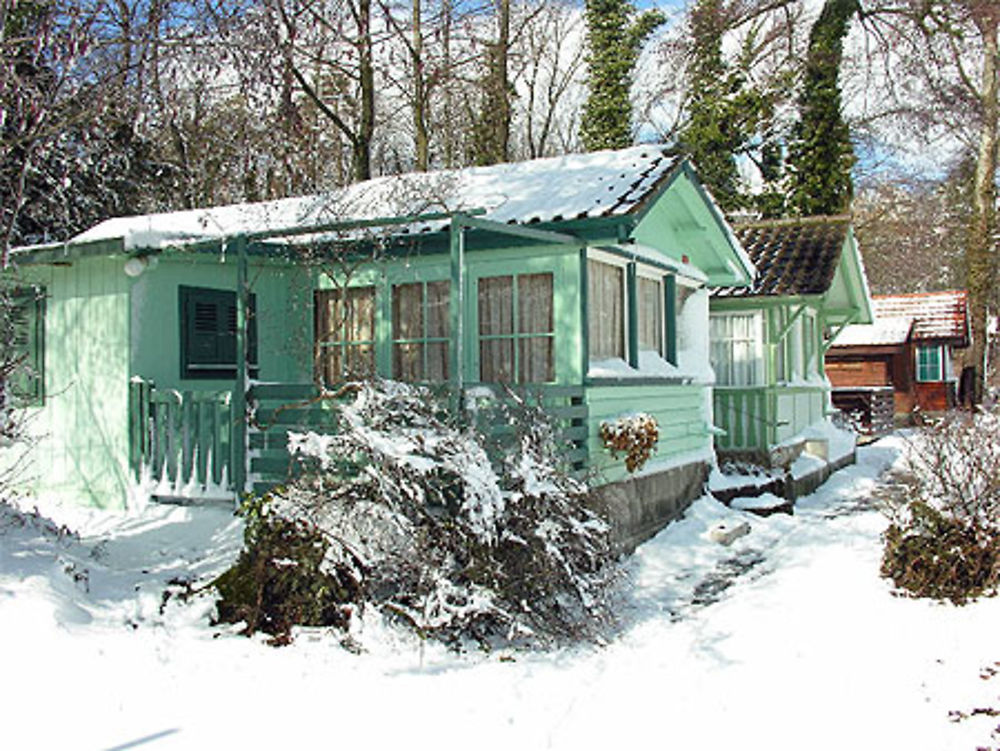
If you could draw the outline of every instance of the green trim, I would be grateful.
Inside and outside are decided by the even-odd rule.
[[[464,250],[464,229],[460,223],[453,222],[449,229],[450,268],[451,293],[449,298],[450,314],[450,330],[453,343],[450,349],[450,366],[451,382],[458,392],[464,385],[464,335],[463,318],[465,273]]]
[[[465,227],[484,230],[501,234],[515,236],[530,240],[555,244],[584,245],[585,241],[572,235],[528,227],[517,224],[510,224],[464,216],[455,215],[454,221]]]
[[[806,311],[806,307],[804,304],[798,306],[798,307],[789,319],[776,335],[777,342],[785,339],[798,319]]]
[[[636,262],[629,262],[626,267],[627,324],[627,361],[630,367],[638,369],[639,365],[638,303],[637,266]]]
[[[589,287],[588,256],[587,247],[582,247],[579,254],[579,280],[580,320],[581,334],[580,339],[581,343],[580,350],[580,374],[585,375],[589,368]]]
[[[666,339],[665,346],[665,359],[674,366],[678,365],[677,345],[678,341],[678,329],[676,304],[677,298],[676,289],[677,285],[676,276],[666,274],[663,278],[664,300],[664,315]]]
[[[623,386],[662,386],[695,385],[693,377],[685,376],[639,376],[635,377],[585,377],[583,386],[592,387]]]
[[[11,253],[11,259],[20,265],[46,264],[70,262],[81,258],[97,256],[108,256],[124,254],[124,240],[120,238],[113,238],[77,243],[58,243],[41,246],[31,246],[20,249],[14,248]]]
[[[234,487],[238,497],[246,490],[249,453],[247,445],[247,423],[246,394],[248,386],[248,361],[249,351],[246,333],[246,323],[249,304],[248,265],[247,254],[248,238],[241,235],[236,238],[235,247],[237,262],[237,280],[236,309],[237,313],[236,340],[237,357],[236,368],[236,381],[233,397],[233,426],[232,433],[236,460],[233,467],[233,477]]]

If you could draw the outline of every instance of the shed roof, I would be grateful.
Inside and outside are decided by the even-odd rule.
[[[838,216],[765,221],[734,226],[737,236],[757,270],[752,286],[744,288],[728,288],[716,290],[715,295],[728,297],[823,294],[830,290],[850,228],[850,217]]]
[[[182,243],[264,231],[277,231],[344,221],[485,209],[484,218],[498,222],[526,224],[622,215],[638,211],[655,190],[683,161],[662,146],[650,145],[614,151],[604,151],[481,167],[381,177],[321,194],[264,202],[110,219],[73,238],[72,243],[78,243],[122,238],[126,250],[145,248],[154,249]],[[401,232],[424,232],[444,229],[446,221],[407,225]]]
[[[877,317],[872,324],[856,324],[848,326],[838,335],[834,346],[896,346],[905,344],[910,338],[914,325],[914,320],[906,316]]]
[[[915,321],[913,335],[914,340],[950,340],[961,346],[967,346],[969,339],[969,326],[967,292],[963,290],[952,291],[921,293],[887,296],[873,296],[876,317],[909,317]]]

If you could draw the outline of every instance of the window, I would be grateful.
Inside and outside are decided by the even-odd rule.
[[[10,346],[17,364],[13,372],[9,374],[9,383],[15,402],[20,406],[40,406],[44,399],[44,331],[45,293],[43,288],[14,289],[9,298],[10,307],[3,336],[3,345]]]
[[[603,360],[615,358],[626,359],[625,336],[625,271],[622,267],[590,259],[587,263],[588,289],[588,324],[589,358],[593,360]]]
[[[553,275],[549,273],[481,277],[478,282],[478,319],[480,380],[484,382],[527,383],[549,382],[554,380],[554,338]]]
[[[717,385],[724,386],[755,385],[761,383],[762,361],[759,344],[762,336],[761,317],[757,314],[713,314],[710,319],[711,362],[716,375]]]
[[[942,368],[941,347],[934,345],[930,346],[926,345],[917,346],[917,381],[922,382],[942,381]]]
[[[637,280],[638,328],[638,343],[640,351],[651,351],[663,356],[663,309],[664,297],[661,281],[640,276]]]
[[[324,385],[333,385],[348,380],[371,377],[375,371],[374,351],[375,337],[375,286],[364,286],[318,290],[314,294],[315,370],[318,381]]]
[[[187,379],[234,379],[236,375],[237,356],[236,337],[237,304],[235,291],[180,286],[179,290],[181,331],[181,377]],[[256,376],[257,350],[255,296],[250,294],[247,315],[247,340],[250,375]]]
[[[449,357],[450,317],[449,301],[450,281],[399,284],[392,287],[392,335],[393,339],[392,370],[394,378],[405,381],[421,381],[442,382],[449,378]]]

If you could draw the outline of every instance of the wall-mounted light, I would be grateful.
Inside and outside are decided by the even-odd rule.
[[[155,268],[157,261],[156,256],[144,255],[131,257],[124,263],[124,271],[126,275],[132,278],[138,278],[145,270]]]

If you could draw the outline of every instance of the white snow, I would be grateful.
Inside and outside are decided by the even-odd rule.
[[[495,221],[526,223],[625,213],[679,162],[665,154],[662,146],[650,145],[615,151],[603,151],[491,166],[376,178],[322,194],[264,202],[110,219],[73,238],[73,243],[123,238],[125,250],[166,248],[173,245],[263,231],[276,231],[348,220],[364,220],[420,214],[485,209],[485,218]],[[441,229],[447,222],[409,226],[410,231]]]
[[[210,600],[160,605],[164,580],[186,574],[204,581],[234,557],[240,542],[240,524],[223,510],[156,506],[131,514],[53,507],[45,513],[82,532],[78,541],[0,508],[0,700],[3,747],[21,749],[373,748],[510,749],[676,748],[707,749],[898,749],[940,751],[995,746],[997,718],[979,714],[953,723],[948,713],[1000,705],[997,638],[1000,600],[990,598],[965,607],[895,597],[878,572],[883,518],[870,504],[877,475],[904,451],[904,441],[890,437],[859,451],[859,463],[838,473],[814,495],[798,500],[795,516],[756,517],[703,498],[679,521],[640,548],[628,565],[631,576],[623,605],[624,629],[611,643],[543,653],[453,653],[369,619],[353,627],[365,651],[358,656],[340,648],[338,634],[304,629],[290,647],[276,649],[208,623]],[[718,524],[732,530],[745,521],[751,531],[725,547],[706,538]]]

